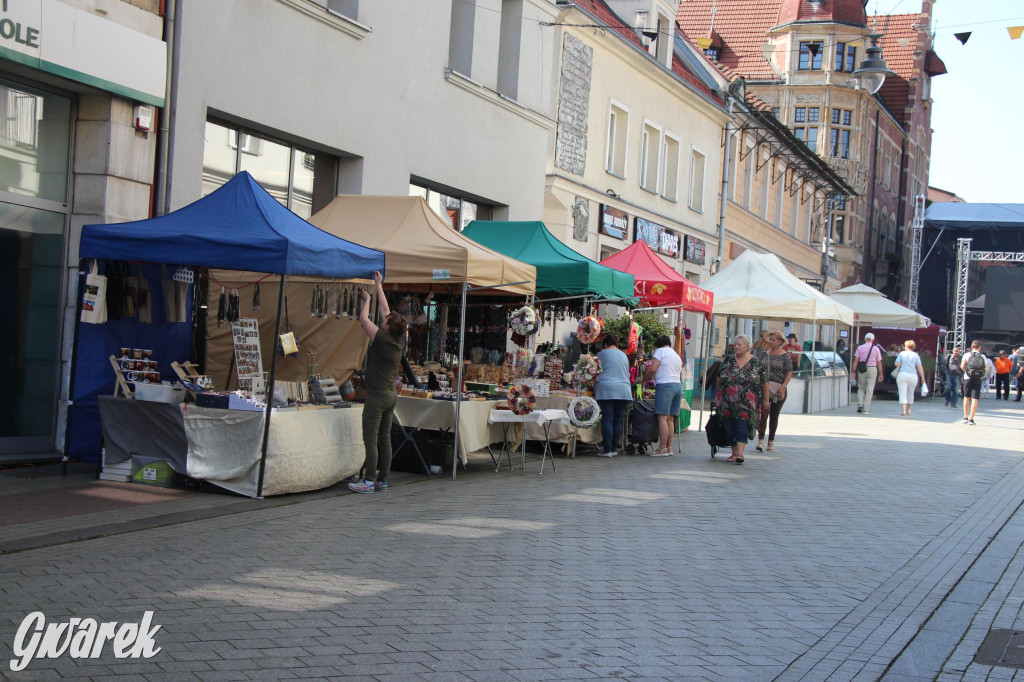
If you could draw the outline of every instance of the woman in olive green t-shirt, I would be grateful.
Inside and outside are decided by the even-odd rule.
[[[387,478],[392,460],[391,429],[394,411],[397,400],[396,379],[402,356],[401,343],[406,331],[406,321],[398,314],[390,311],[382,285],[382,273],[374,272],[379,310],[384,321],[379,329],[369,318],[369,294],[361,291],[360,325],[371,340],[367,353],[365,374],[366,400],[363,410],[362,423],[365,452],[364,479],[348,485],[351,490],[361,493],[370,493],[387,490]]]

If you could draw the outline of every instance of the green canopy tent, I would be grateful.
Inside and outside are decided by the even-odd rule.
[[[463,234],[486,247],[522,262],[535,266],[537,272],[536,293],[541,294],[555,294],[561,296],[591,296],[597,299],[632,299],[634,295],[634,276],[602,265],[578,253],[552,235],[541,221],[504,222],[474,220],[466,227]]]

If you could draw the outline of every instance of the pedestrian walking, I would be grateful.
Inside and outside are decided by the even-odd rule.
[[[996,372],[995,379],[995,392],[997,401],[1001,396],[1005,400],[1009,400],[1011,374],[1014,363],[1007,355],[1005,350],[1000,350],[997,357],[993,359],[993,364]]]
[[[758,341],[754,343],[751,350],[754,355],[759,358],[768,350],[768,329],[762,329]]]
[[[1011,356],[1014,360],[1014,367],[1012,371],[1016,381],[1016,395],[1015,402],[1020,402],[1022,397],[1022,391],[1024,391],[1024,346],[1022,346]]]
[[[876,382],[877,382],[882,365],[882,350],[875,342],[875,334],[868,332],[864,337],[864,343],[855,349],[851,370],[857,378],[858,398],[857,412],[862,412],[870,415],[870,407]]]
[[[359,493],[370,493],[387,490],[387,480],[392,460],[391,429],[397,397],[396,382],[402,354],[402,343],[406,330],[406,323],[401,315],[390,311],[382,285],[383,279],[380,272],[375,272],[378,307],[383,322],[379,328],[369,318],[370,297],[365,291],[361,291],[360,325],[371,340],[366,356],[365,384],[366,396],[362,417],[363,438],[365,453],[363,480],[347,484],[350,489]]]
[[[651,456],[668,456],[672,454],[672,449],[675,421],[679,414],[681,405],[681,389],[682,359],[671,347],[671,338],[667,335],[661,335],[655,342],[656,349],[652,355],[652,360],[644,375],[644,382],[653,378],[655,385],[655,412],[658,417],[660,437],[659,447]]]
[[[612,457],[618,454],[622,432],[625,411],[632,399],[631,386],[629,376],[629,361],[627,355],[618,347],[619,339],[615,334],[605,334],[603,341],[603,350],[597,354],[602,370],[595,381],[594,389],[595,396],[601,411],[602,451],[597,454],[602,457]]]
[[[971,344],[971,350],[965,354],[961,364],[961,369],[964,375],[963,398],[963,404],[964,410],[963,423],[973,425],[981,394],[983,382],[987,373],[988,362],[986,357],[981,351],[981,342],[975,339]]]
[[[780,331],[770,330],[767,337],[769,350],[759,358],[765,367],[769,397],[769,406],[767,410],[762,410],[758,426],[758,436],[757,451],[773,451],[780,413],[787,396],[788,388],[792,375],[793,366],[788,353],[783,350],[784,339]],[[765,442],[766,427],[768,437],[766,446]]]
[[[920,358],[916,351],[916,344],[912,339],[904,342],[904,350],[900,352],[895,361],[897,374],[896,379],[900,405],[902,410],[902,416],[910,416],[914,399],[914,394],[919,382],[923,385],[925,378],[922,363]]]
[[[739,464],[743,463],[746,444],[751,438],[759,422],[759,410],[769,410],[769,396],[766,373],[763,365],[751,352],[751,338],[741,333],[734,338],[732,346],[734,352],[723,361],[719,376],[719,384],[716,400],[720,407],[724,426],[731,447],[732,455],[727,461]]]
[[[962,386],[963,371],[961,369],[961,349],[955,346],[952,351],[945,356],[943,360],[943,366],[945,378],[944,394],[945,400],[945,405],[955,408],[957,406],[959,394]]]

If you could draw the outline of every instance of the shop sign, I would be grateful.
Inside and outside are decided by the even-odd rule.
[[[628,214],[623,210],[605,205],[601,205],[601,214],[600,229],[601,233],[618,239],[625,239],[628,229]]]
[[[706,243],[702,240],[697,239],[693,237],[685,236],[685,243],[684,260],[698,264],[704,265],[706,258]]]
[[[712,299],[709,295],[709,292],[694,285],[686,287],[685,296],[687,302],[696,306],[709,307]]]
[[[802,279],[803,282],[812,288],[818,291],[822,291],[822,284],[820,280],[814,279]]]
[[[671,257],[678,257],[680,248],[680,239],[677,233],[667,228],[637,216],[635,220],[635,241],[644,241],[653,250]]]
[[[433,269],[432,273],[432,279],[437,280],[447,280],[451,278],[451,273],[450,269]]]
[[[134,101],[163,107],[166,73],[166,44],[160,39],[129,28],[59,0],[0,0],[0,57],[120,95]]]

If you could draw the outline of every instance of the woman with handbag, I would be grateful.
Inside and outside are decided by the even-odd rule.
[[[767,337],[768,349],[759,359],[764,366],[767,376],[767,385],[769,396],[769,406],[767,410],[762,410],[758,426],[758,442],[756,448],[758,452],[764,451],[766,426],[768,431],[767,450],[773,451],[780,413],[787,396],[788,386],[791,379],[793,366],[789,354],[782,348],[786,341],[779,330],[770,330]]]
[[[769,407],[769,397],[764,366],[751,354],[751,338],[743,333],[734,337],[733,344],[734,353],[723,361],[719,375],[719,383],[716,400],[721,409],[721,413],[733,455],[727,461],[739,464],[744,463],[744,450],[759,423],[759,408],[767,411]]]
[[[912,405],[914,401],[914,392],[919,382],[923,384],[925,379],[922,363],[920,357],[915,351],[916,345],[913,340],[907,340],[904,344],[904,350],[896,357],[896,367],[893,372],[897,385],[900,403],[902,411],[902,416],[910,416]]]

